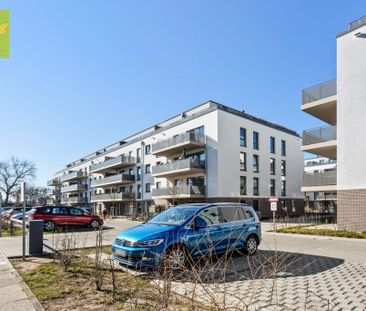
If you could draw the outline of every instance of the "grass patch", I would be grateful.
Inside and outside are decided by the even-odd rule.
[[[290,228],[284,228],[276,230],[276,232],[283,233],[301,234],[310,235],[326,236],[337,237],[353,238],[362,239],[366,239],[366,232],[360,232],[362,233],[350,231],[343,231],[324,229],[309,229],[305,227],[292,227]]]
[[[7,229],[3,229],[2,232],[2,237],[20,236],[22,235],[22,229],[17,227],[14,227],[12,236],[9,231]]]

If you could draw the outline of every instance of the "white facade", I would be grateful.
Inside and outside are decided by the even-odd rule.
[[[68,178],[70,171],[72,179],[63,182],[61,203],[70,204],[92,204],[99,212],[104,206],[116,208],[119,214],[143,213],[148,206],[158,204],[169,205],[183,202],[204,201],[246,201],[262,211],[263,216],[269,211],[268,198],[272,195],[280,197],[285,207],[296,205],[296,212],[300,214],[303,209],[303,195],[300,190],[302,181],[303,163],[301,148],[301,138],[293,131],[216,103],[209,101],[130,137],[67,165],[65,169],[58,172],[53,176],[56,180]],[[253,131],[259,134],[259,150],[253,148]],[[253,170],[253,154],[259,157],[259,173]],[[241,146],[240,140],[241,127],[246,131],[246,146]],[[258,178],[259,184],[258,195],[253,188],[253,178]],[[246,168],[240,162],[240,152],[246,154]],[[246,187],[241,186],[240,175],[246,177]],[[275,149],[273,154],[270,149],[270,136]],[[270,163],[274,158],[275,164],[271,172]],[[75,171],[80,171],[79,176],[75,176]],[[272,182],[272,194],[270,185]]]

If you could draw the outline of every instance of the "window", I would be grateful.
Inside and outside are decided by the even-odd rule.
[[[246,176],[240,176],[240,195],[246,195],[247,193],[247,187]]]
[[[141,167],[137,167],[137,180],[140,180],[141,178]]]
[[[68,208],[60,207],[56,207],[54,208],[53,209],[52,214],[65,215],[67,215],[68,214],[67,209]]]
[[[259,195],[259,178],[254,177],[253,180],[253,195]]]
[[[250,220],[254,219],[254,217],[253,213],[249,210],[245,208],[244,209],[243,208],[246,219]],[[258,202],[256,199],[255,201],[258,203]]]
[[[200,134],[204,135],[204,126],[200,126],[202,127],[195,128],[193,129],[188,131],[189,133],[193,133]]]
[[[259,209],[259,201],[257,200],[253,200],[253,209],[256,211],[260,210]]]
[[[141,150],[139,147],[136,151],[136,161],[139,162],[140,162],[141,158]]]
[[[274,154],[275,152],[275,139],[274,137],[270,137],[270,153]]]
[[[79,214],[79,216],[84,214],[81,209],[73,208],[70,209],[70,214],[73,215],[78,216]]]
[[[41,212],[43,214],[51,214],[52,210],[52,208],[48,207],[44,207]]]
[[[240,152],[240,170],[242,171],[246,171],[247,167],[246,169],[246,153],[242,152]]]
[[[145,173],[148,174],[151,172],[151,166],[152,165],[148,164],[146,165],[145,166]]]
[[[156,189],[161,189],[161,182],[156,182]]]
[[[271,179],[270,182],[270,194],[271,196],[275,196],[276,194],[275,183],[275,179]]]
[[[151,184],[150,183],[146,183],[145,186],[145,191],[146,193],[150,193],[151,191]]]
[[[132,157],[132,151],[129,151],[128,156],[130,160]]]
[[[286,142],[285,140],[281,140],[281,156],[286,156]]]
[[[275,175],[275,160],[274,158],[270,158],[270,173],[271,175]]]
[[[286,196],[286,182],[287,181],[283,180],[281,182],[281,196]]]
[[[246,129],[244,128],[240,128],[240,146],[245,147],[247,146],[246,131]]]
[[[231,222],[234,221],[238,221],[246,219],[245,217],[242,209],[234,206],[229,206],[227,207],[221,207],[222,222],[225,223]]]
[[[129,169],[129,175],[133,175],[133,169]]]
[[[175,187],[179,187],[181,183],[181,180],[180,179],[176,179],[175,181],[174,179],[174,185]]]
[[[141,199],[141,195],[142,189],[141,185],[138,185],[137,188],[137,198],[140,199]]]
[[[253,149],[259,150],[259,133],[255,131],[253,133]]]
[[[194,221],[196,225],[198,224],[203,227],[204,226],[208,226],[218,224],[220,223],[219,211],[217,207],[212,207],[214,208],[209,208],[198,214]]]
[[[145,153],[146,155],[151,153],[151,145],[146,145],[145,148]]]
[[[257,172],[259,172],[259,156],[257,155],[253,155],[253,172],[259,173]]]
[[[286,176],[286,161],[282,160],[281,163],[281,176]]]

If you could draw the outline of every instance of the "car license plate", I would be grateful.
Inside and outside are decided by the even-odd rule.
[[[115,255],[121,256],[122,257],[126,257],[126,251],[125,250],[117,249],[115,251]]]

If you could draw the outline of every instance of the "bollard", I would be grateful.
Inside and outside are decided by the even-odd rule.
[[[42,255],[43,253],[43,235],[44,225],[42,220],[30,220],[29,223],[29,254],[32,255]]]

